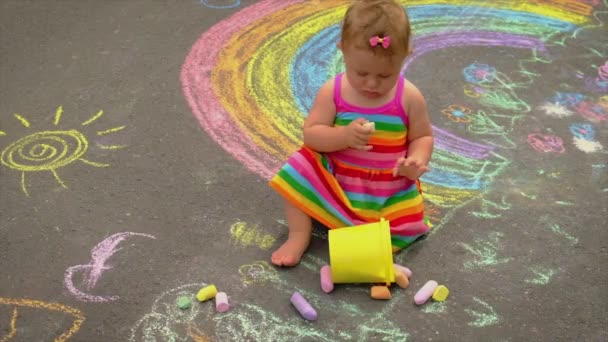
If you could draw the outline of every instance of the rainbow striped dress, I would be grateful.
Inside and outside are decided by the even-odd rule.
[[[361,117],[374,122],[376,129],[368,142],[373,148],[368,151],[349,148],[344,150],[328,153],[318,153],[305,146],[293,154],[270,181],[270,186],[293,204],[330,229],[338,228],[379,221],[382,216],[390,222],[392,241],[394,251],[404,248],[429,231],[429,223],[425,218],[423,211],[423,200],[418,181],[412,181],[404,177],[391,175],[396,159],[407,154],[407,130],[408,118],[402,105],[401,96],[405,82],[402,75],[398,82],[395,99],[378,108],[361,108],[347,103],[341,96],[341,87],[342,73],[335,77],[334,97],[337,113],[334,125],[344,126]]]

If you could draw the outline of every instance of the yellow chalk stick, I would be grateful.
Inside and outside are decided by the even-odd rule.
[[[200,289],[196,296],[197,300],[201,302],[214,298],[218,292],[216,287],[214,285],[210,285],[208,286]]]
[[[403,288],[407,288],[409,285],[409,280],[405,274],[401,271],[400,270],[395,272],[395,281],[399,287]]]
[[[432,296],[432,299],[436,301],[442,302],[446,300],[449,294],[449,289],[445,286],[443,285],[439,285],[434,292]]]
[[[392,298],[389,288],[385,286],[372,286],[371,289],[371,297],[374,299],[378,299],[387,300]]]

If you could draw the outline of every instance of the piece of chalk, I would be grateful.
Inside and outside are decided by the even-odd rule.
[[[222,292],[218,292],[215,296],[215,301],[216,311],[222,313],[228,311],[230,307],[228,301],[228,297],[226,293]]]
[[[332,280],[331,267],[328,265],[324,265],[326,266],[321,267],[320,274],[320,282],[322,290],[326,293],[329,293],[333,291],[334,285]]]
[[[392,298],[389,288],[386,286],[377,285],[371,287],[371,292],[370,294],[371,298],[376,299],[387,300]]]
[[[176,302],[178,307],[181,309],[187,309],[191,307],[191,302],[190,298],[185,296],[182,296],[178,298]]]
[[[375,131],[375,122],[369,121],[363,124],[363,126],[367,128],[370,128],[370,131],[373,132]]]
[[[417,305],[421,305],[428,301],[432,296],[435,290],[438,286],[437,282],[433,280],[429,280],[415,295],[414,300]]]
[[[210,285],[208,286],[200,289],[197,294],[196,297],[198,301],[202,302],[211,299],[215,297],[217,293],[217,289],[214,285]]]
[[[317,314],[316,310],[312,307],[300,293],[296,291],[293,294],[290,299],[291,302],[295,307],[302,317],[309,321],[313,321],[317,319]]]
[[[394,264],[395,270],[400,270],[409,278],[411,277],[412,273],[412,271],[408,268],[404,266],[398,264]]]
[[[439,285],[435,290],[432,296],[432,299],[439,302],[442,302],[446,300],[449,294],[449,290],[446,286],[442,285]]]
[[[395,276],[395,281],[399,287],[406,289],[409,285],[409,280],[406,275],[405,273],[400,270],[397,270]]]

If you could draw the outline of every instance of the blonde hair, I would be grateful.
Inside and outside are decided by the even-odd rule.
[[[346,12],[342,26],[341,37],[341,45],[343,48],[354,47],[361,49],[369,49],[375,53],[379,53],[388,57],[396,56],[404,58],[411,53],[410,41],[411,29],[409,19],[406,11],[397,1],[391,0],[356,0],[349,7]],[[375,36],[382,37],[390,36],[390,45],[385,49],[380,46],[372,47],[369,39]]]

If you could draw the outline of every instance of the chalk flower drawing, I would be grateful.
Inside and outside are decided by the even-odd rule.
[[[443,109],[442,112],[445,115],[451,120],[455,122],[466,123],[471,122],[471,109],[460,105],[450,105],[447,109]]]
[[[598,141],[594,141],[595,137],[595,130],[591,124],[585,123],[575,123],[570,125],[570,131],[574,137],[573,141],[575,146],[580,150],[586,153],[591,153],[600,151],[604,149],[603,145]]]
[[[549,116],[560,118],[570,116],[574,114],[573,112],[563,105],[558,103],[547,102],[538,108],[542,110]]]
[[[247,285],[255,283],[263,283],[270,280],[274,280],[278,279],[278,274],[275,268],[271,266],[265,261],[260,261],[253,264],[244,265],[239,268],[239,274],[241,274],[241,279],[244,284]]]
[[[608,90],[608,80],[604,80],[598,77],[598,78],[595,79],[595,85],[596,89],[600,91],[604,91]]]
[[[496,77],[496,69],[486,64],[477,63],[473,63],[464,69],[464,74],[465,78],[468,82],[476,84],[480,84],[494,81]]]
[[[546,153],[564,153],[565,149],[563,145],[563,141],[560,137],[553,135],[546,135],[537,133],[533,133],[528,136],[528,142],[536,151]]]
[[[585,123],[575,123],[570,126],[570,130],[574,137],[586,140],[593,140],[595,136],[595,131],[592,125]]]
[[[75,129],[65,130],[40,131],[18,139],[3,149],[0,158],[0,162],[7,167],[21,172],[21,187],[24,194],[28,196],[26,177],[27,172],[50,171],[55,179],[62,187],[68,188],[58,174],[56,170],[77,161],[96,167],[108,167],[109,164],[94,162],[83,158],[89,147],[89,142],[83,133]],[[99,136],[123,130],[126,126],[120,126],[96,132]],[[80,125],[84,126],[91,124],[103,115],[103,110],[98,112]],[[63,110],[60,105],[55,112],[54,121],[54,126],[59,126]],[[31,124],[26,118],[18,114],[13,115],[25,128],[30,128]],[[96,144],[100,149],[116,149],[126,147],[122,145],[108,145]],[[0,131],[0,136],[6,136],[6,132]]]
[[[560,104],[566,106],[575,107],[577,104],[585,99],[585,95],[578,93],[571,93],[557,92],[551,100],[552,103],[555,103]]]
[[[597,123],[604,121],[608,118],[608,112],[599,103],[595,103],[590,101],[582,101],[577,104],[575,108],[581,116],[592,122]]]
[[[608,81],[608,61],[606,61],[602,66],[598,67],[598,78],[603,81]]]
[[[597,152],[603,150],[603,146],[600,142],[596,141],[592,141],[576,137],[574,137],[573,142],[576,147],[580,150],[586,153],[592,153]]]
[[[594,92],[604,92],[608,91],[608,61],[598,68],[596,77],[588,77],[586,80],[586,84],[588,89]]]
[[[608,111],[608,95],[604,95],[598,99],[598,104],[603,107],[605,111]]]
[[[477,85],[467,84],[464,87],[464,92],[467,96],[475,98],[479,97],[483,94],[486,93],[486,89],[483,87]]]

